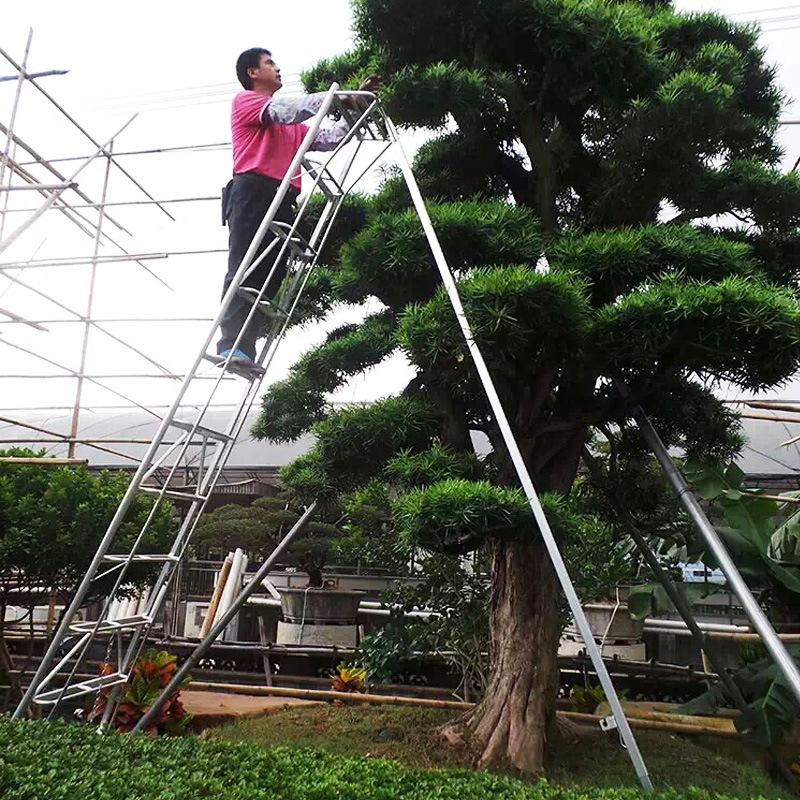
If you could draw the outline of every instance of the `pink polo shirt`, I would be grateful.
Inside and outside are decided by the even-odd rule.
[[[305,124],[283,124],[271,122],[266,115],[266,124],[261,124],[262,113],[272,98],[248,90],[238,93],[233,101],[231,115],[233,159],[233,173],[255,172],[280,181],[286,173],[308,129]],[[298,189],[301,185],[299,169],[291,184]]]

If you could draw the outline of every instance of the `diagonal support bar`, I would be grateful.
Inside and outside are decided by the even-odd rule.
[[[666,449],[658,434],[641,406],[635,405],[632,410],[632,415],[645,441],[654,454],[678,499],[692,520],[716,559],[734,593],[739,600],[753,626],[789,685],[798,702],[800,702],[800,670],[784,644],[780,639],[747,585],[725,546]],[[616,382],[617,389],[624,399],[630,398],[630,390],[620,382]]]
[[[444,286],[447,292],[463,335],[506,446],[569,605],[574,619],[592,661],[596,673],[610,705],[616,724],[640,782],[645,791],[652,792],[653,787],[637,744],[591,630],[530,476],[487,366],[476,343],[452,274],[448,265],[407,157],[400,143],[394,123],[386,116],[385,122],[397,145],[400,166]]]
[[[262,582],[268,575],[277,559],[293,540],[303,531],[318,506],[315,501],[308,507],[300,518],[284,537],[250,580],[232,602],[229,608],[212,627],[205,639],[184,661],[176,671],[171,680],[145,714],[136,724],[134,731],[140,731],[146,728],[157,715],[165,700],[177,690],[183,680],[194,666],[210,648],[232,620],[251,595],[262,588]]]

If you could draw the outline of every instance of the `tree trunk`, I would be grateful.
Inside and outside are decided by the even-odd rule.
[[[492,559],[491,634],[491,674],[484,699],[471,715],[466,725],[472,747],[480,751],[478,767],[502,763],[527,774],[538,774],[543,770],[546,750],[555,728],[555,704],[558,685],[557,647],[560,634],[559,584],[543,542],[512,543],[493,539],[490,545]]]

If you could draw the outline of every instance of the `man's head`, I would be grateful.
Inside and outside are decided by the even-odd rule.
[[[252,90],[265,92],[271,94],[281,88],[282,84],[280,76],[280,70],[276,65],[270,52],[263,48],[252,48],[241,53],[236,62],[236,73],[239,81],[245,90]]]

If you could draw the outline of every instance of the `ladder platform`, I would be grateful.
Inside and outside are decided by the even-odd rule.
[[[131,563],[156,563],[177,562],[181,559],[176,555],[170,554],[135,554],[131,556],[130,554],[107,554],[103,556],[103,561],[109,563],[125,563],[130,559]]]
[[[112,620],[102,620],[98,626],[97,620],[78,623],[70,625],[70,630],[75,633],[90,633],[95,632],[99,634],[111,633],[125,630],[129,630],[145,626],[152,622],[152,617],[143,614],[141,615],[134,615]]]
[[[44,705],[56,703],[63,699],[68,699],[96,692],[103,688],[126,683],[129,676],[123,673],[116,672],[110,674],[73,684],[65,688],[54,689],[35,696],[34,702]]]
[[[204,502],[207,498],[203,495],[187,492],[181,492],[174,489],[164,489],[160,487],[144,486],[140,486],[139,491],[144,494],[157,497],[163,496],[172,500],[188,502]]]
[[[288,315],[281,309],[274,306],[270,300],[262,299],[258,300],[259,290],[252,287],[240,287],[237,291],[238,295],[253,305],[256,305],[258,311],[270,319],[286,319]]]
[[[261,366],[250,367],[246,367],[234,361],[229,362],[226,368],[225,365],[226,358],[214,354],[204,353],[203,358],[211,363],[224,368],[226,371],[249,380],[260,379],[265,374],[265,370]]]
[[[181,419],[175,418],[169,423],[178,428],[202,437],[219,441],[224,443],[230,441],[233,437],[223,432],[219,431]]]

